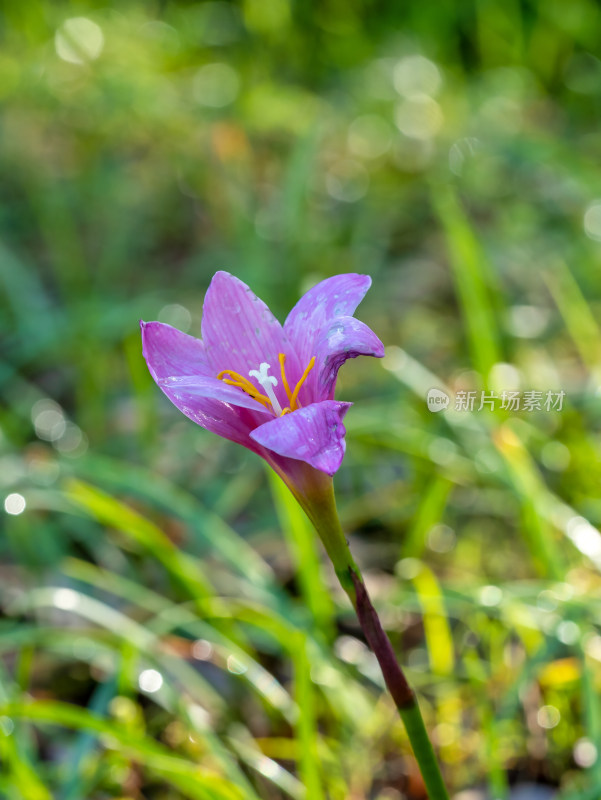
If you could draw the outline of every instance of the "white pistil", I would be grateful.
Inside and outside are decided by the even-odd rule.
[[[267,375],[270,368],[268,363],[262,362],[260,366],[259,370],[253,370],[249,371],[249,376],[255,378],[262,387],[268,397],[277,416],[282,415],[282,409],[275,395],[273,388],[278,385],[278,381],[275,377]]]

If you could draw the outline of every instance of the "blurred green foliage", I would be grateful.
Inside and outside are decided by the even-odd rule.
[[[423,796],[405,736],[348,607],[302,515],[250,454],[195,427],[170,406],[151,381],[141,356],[137,319],[159,319],[198,334],[203,294],[215,269],[227,269],[249,283],[282,319],[304,288],[338,271],[369,272],[375,282],[359,313],[389,346],[385,362],[351,361],[342,372],[338,395],[356,403],[348,416],[348,453],[336,481],[343,521],[391,637],[416,686],[452,791],[485,786],[493,798],[508,798],[514,783],[539,781],[556,787],[562,800],[601,797],[601,624],[600,379],[601,105],[601,7],[591,0],[346,1],[250,0],[243,2],[9,2],[0,8],[0,428],[0,480],[2,484],[0,667],[0,796],[9,800],[305,798],[398,800]],[[562,411],[473,410],[432,414],[424,399],[432,386],[450,391],[564,391]]]

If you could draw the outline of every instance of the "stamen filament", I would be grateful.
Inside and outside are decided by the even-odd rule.
[[[271,406],[271,403],[268,397],[259,393],[254,387],[252,390],[244,385],[238,382],[227,379],[222,379],[224,383],[234,386],[241,389],[250,396],[267,407]]]
[[[308,375],[312,369],[315,363],[316,358],[313,356],[304,371],[300,379],[297,383],[290,399],[290,406],[291,410],[296,410],[300,405],[297,400],[300,390]]]
[[[292,392],[291,392],[286,376],[285,371],[285,367],[286,355],[283,353],[279,353],[279,360],[281,373],[282,383],[287,396],[289,403],[291,400]]]
[[[224,375],[229,375],[233,377],[237,381],[251,385],[247,378],[232,370],[226,369],[219,372],[216,377],[221,380]]]

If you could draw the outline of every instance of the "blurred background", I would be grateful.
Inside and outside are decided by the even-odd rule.
[[[355,403],[347,417],[347,456],[335,480],[342,519],[392,641],[416,688],[452,794],[459,799],[597,800],[601,795],[601,571],[600,254],[601,230],[601,8],[592,0],[439,0],[436,4],[409,0],[272,0],[102,3],[29,0],[2,4],[0,58],[0,520],[0,796],[9,800],[238,800],[418,800],[425,795],[406,737],[347,603],[306,520],[255,456],[196,427],[169,404],[151,380],[142,357],[138,319],[157,319],[199,336],[203,295],[214,271],[225,268],[250,284],[282,320],[302,292],[322,278],[348,270],[369,273],[374,284],[358,312],[388,346],[386,359],[349,361],[340,375],[338,397]],[[501,408],[503,392],[541,392],[540,409]],[[433,386],[451,396],[447,412],[431,413],[424,398]],[[455,410],[455,398],[475,391],[474,410]],[[545,410],[548,391],[563,402]],[[482,390],[498,399],[479,408]]]

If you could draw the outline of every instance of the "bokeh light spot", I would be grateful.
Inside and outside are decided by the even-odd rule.
[[[592,95],[598,92],[601,81],[601,61],[596,57],[590,53],[578,53],[571,57],[567,64],[564,74],[564,81],[567,87],[572,91],[579,94]]]
[[[38,401],[32,406],[31,417],[37,436],[42,440],[53,442],[61,438],[65,432],[66,428],[66,422],[63,411],[59,405],[52,400],[48,399],[43,399]]]
[[[227,668],[230,673],[238,675],[243,674],[247,671],[247,666],[244,664],[234,656],[230,655],[227,659]]]
[[[11,493],[4,499],[4,508],[7,513],[14,516],[19,515],[26,509],[26,501],[23,495],[16,493]]]
[[[479,595],[479,599],[481,604],[487,607],[492,607],[497,606],[501,603],[503,596],[502,590],[497,586],[489,585],[481,588]]]
[[[348,142],[349,150],[355,155],[365,158],[375,159],[385,154],[390,148],[392,141],[392,131],[390,125],[383,117],[374,114],[359,116],[351,123],[348,133]]]
[[[192,646],[192,656],[198,660],[210,660],[213,653],[213,646],[208,640],[202,639],[198,639]]]
[[[454,143],[449,150],[449,169],[456,175],[461,176],[464,167],[467,161],[472,158],[477,154],[481,147],[480,141],[474,137],[466,137]]]
[[[56,608],[66,611],[71,611],[77,608],[79,604],[79,598],[76,592],[68,588],[60,588],[55,591],[53,595],[53,603]]]
[[[239,76],[235,69],[228,64],[217,62],[203,66],[196,74],[194,81],[194,94],[199,103],[208,107],[221,108],[231,104],[237,97],[240,86]]]
[[[421,95],[406,100],[397,107],[395,118],[396,125],[402,133],[411,138],[422,140],[432,139],[439,131],[444,120],[442,111],[438,103],[427,95]]]
[[[579,641],[581,631],[578,624],[569,620],[567,620],[560,623],[557,628],[557,638],[563,643],[567,645],[572,645]]]
[[[601,241],[601,201],[597,200],[589,205],[584,215],[584,227],[586,235],[590,238],[597,241]]]
[[[570,519],[566,528],[568,536],[580,551],[584,554],[592,558],[597,558],[601,557],[601,535],[597,529],[592,526],[584,517],[576,516]]]
[[[208,46],[221,46],[229,44],[238,39],[242,30],[242,23],[239,9],[235,6],[222,0],[203,3],[198,10],[202,17],[203,26],[202,39]]]
[[[406,580],[411,580],[417,577],[422,570],[422,564],[417,558],[409,557],[398,562],[396,566],[396,573],[402,578]]]
[[[569,449],[562,443],[558,441],[550,441],[544,445],[541,451],[541,460],[544,466],[548,469],[559,472],[563,471],[569,466],[571,459],[571,455]]]
[[[167,304],[158,312],[158,320],[163,323],[170,325],[185,333],[189,332],[192,321],[192,317],[190,311],[182,305],[178,304]]]
[[[448,553],[453,549],[456,543],[456,535],[452,528],[444,524],[437,524],[430,529],[427,538],[428,547],[435,552],[442,553]]]
[[[67,422],[63,435],[53,443],[55,448],[61,453],[73,455],[83,455],[87,448],[87,439],[79,427],[73,423]]]
[[[361,663],[365,658],[367,653],[369,652],[365,644],[353,636],[343,635],[338,638],[335,643],[335,650],[338,657],[347,662],[356,665]]]
[[[509,309],[507,320],[507,326],[510,332],[515,336],[522,338],[535,338],[543,333],[547,325],[549,318],[549,312],[547,309],[530,305],[515,305]]]
[[[589,738],[582,738],[577,740],[573,749],[573,757],[577,765],[583,768],[587,768],[596,763],[598,756],[598,750],[594,743]]]
[[[163,684],[163,678],[160,672],[154,669],[146,669],[141,672],[138,680],[139,688],[146,693],[154,693],[160,690]]]
[[[326,176],[326,187],[329,195],[340,202],[353,203],[359,200],[366,194],[369,183],[369,176],[367,171],[360,162],[349,159],[345,159],[337,162],[331,167]]]
[[[394,71],[394,86],[398,93],[406,97],[411,98],[422,95],[435,95],[441,87],[442,77],[440,70],[435,63],[421,55],[411,55],[400,60],[396,65]]]
[[[57,55],[63,60],[75,64],[82,64],[97,59],[100,55],[104,46],[104,35],[99,25],[86,17],[73,17],[64,21],[55,34],[55,47]]]
[[[277,31],[287,26],[290,20],[290,9],[288,0],[245,0],[243,8],[243,11],[246,24],[250,29],[260,33],[269,33]]]
[[[559,724],[561,717],[559,710],[555,706],[549,705],[544,705],[537,711],[537,721],[540,727],[547,729],[551,729],[555,727]]]

